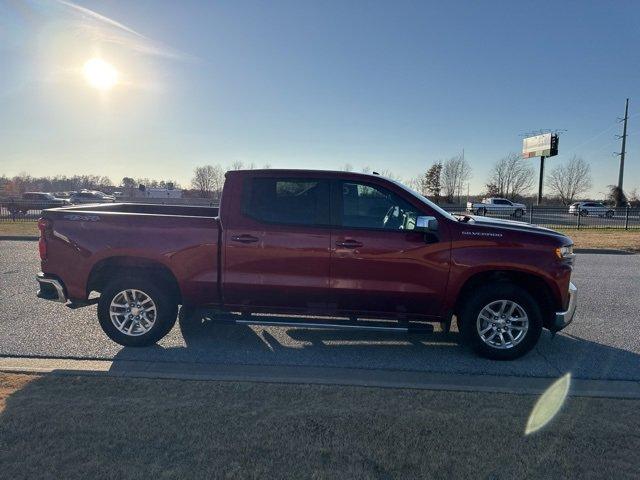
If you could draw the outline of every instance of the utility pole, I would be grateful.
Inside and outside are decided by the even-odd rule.
[[[623,189],[624,165],[626,146],[627,129],[628,111],[628,106],[629,100],[627,97],[625,107],[625,115],[623,119],[623,134],[620,138],[622,139],[622,143],[620,155],[620,161],[618,183],[618,188],[622,193]]]
[[[539,185],[537,203],[537,205],[541,205],[542,201],[543,184],[544,172],[544,166],[545,156],[541,156],[540,159],[540,168]]]

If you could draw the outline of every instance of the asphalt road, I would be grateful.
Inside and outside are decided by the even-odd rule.
[[[101,359],[115,359],[222,364],[314,366],[421,371],[451,373],[555,377],[570,371],[575,378],[597,379],[640,380],[640,255],[578,254],[573,282],[579,287],[579,308],[573,323],[554,338],[545,331],[536,349],[523,358],[512,362],[497,362],[479,358],[456,343],[456,333],[412,334],[333,331],[278,327],[255,327],[187,322],[179,323],[158,346],[139,349],[122,347],[112,342],[102,333],[96,318],[95,306],[74,310],[35,297],[36,283],[33,277],[39,268],[36,242],[0,241],[0,355]]]

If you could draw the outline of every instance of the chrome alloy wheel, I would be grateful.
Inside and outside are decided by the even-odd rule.
[[[149,295],[139,290],[133,289],[127,289],[115,295],[109,307],[109,312],[111,321],[118,331],[129,336],[138,336],[146,334],[153,326],[157,317],[156,305]]]
[[[493,348],[500,349],[509,349],[514,347],[522,341],[525,337],[529,327],[529,321],[525,310],[518,304],[510,300],[497,300],[490,303],[483,308],[477,318],[477,330],[479,335],[483,342]]]

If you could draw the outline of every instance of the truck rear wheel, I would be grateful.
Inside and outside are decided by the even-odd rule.
[[[175,324],[177,316],[177,302],[170,289],[160,283],[139,276],[130,276],[122,278],[115,279],[108,283],[101,293],[98,305],[98,316],[101,327],[108,337],[120,345],[137,347],[153,345],[166,335]]]
[[[507,283],[498,283],[477,289],[468,299],[461,309],[459,330],[465,343],[481,356],[496,360],[511,360],[521,357],[533,348],[539,339],[542,329],[542,316],[539,308],[533,297],[525,290],[515,285]]]

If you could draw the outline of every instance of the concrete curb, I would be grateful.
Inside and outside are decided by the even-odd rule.
[[[447,374],[409,371],[353,369],[349,368],[294,366],[227,365],[169,362],[89,360],[13,357],[0,357],[0,371],[15,373],[104,376],[165,379],[233,381],[294,384],[311,384],[454,391],[504,393],[513,394],[540,395],[554,382],[556,378]],[[570,396],[640,399],[640,382],[635,381],[571,379]]]
[[[40,237],[36,236],[0,236],[0,241],[4,240],[19,241],[38,241]]]

